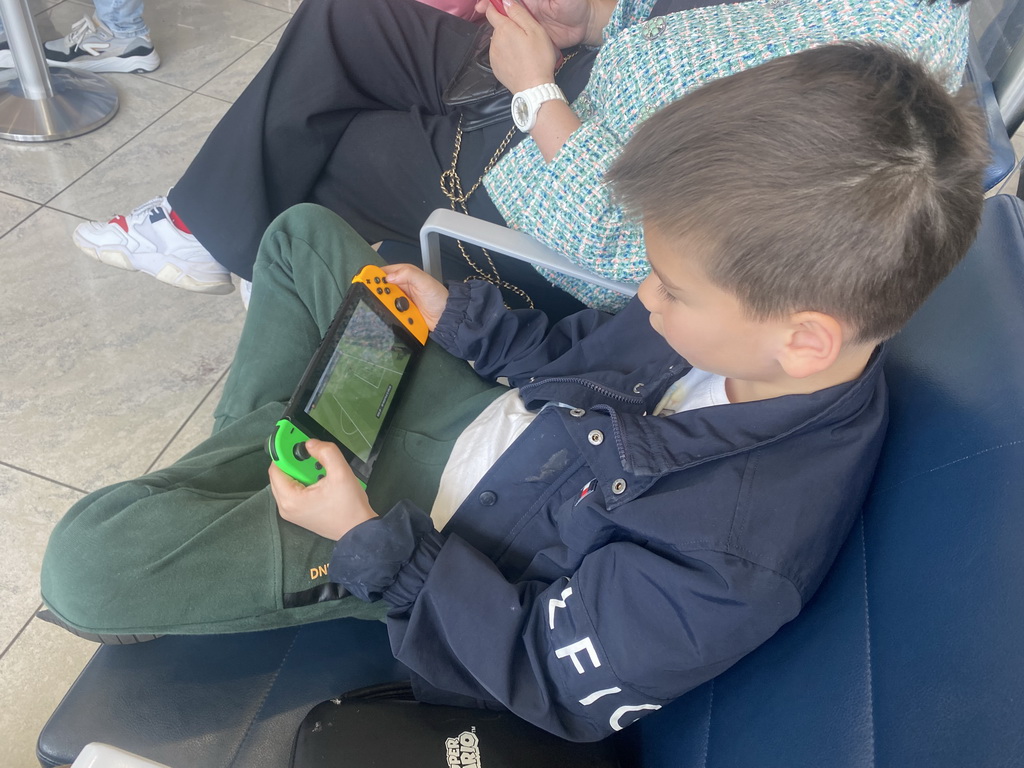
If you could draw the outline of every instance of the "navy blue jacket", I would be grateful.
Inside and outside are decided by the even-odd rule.
[[[573,740],[599,740],[722,672],[795,617],[820,584],[861,508],[879,453],[888,413],[880,349],[857,380],[814,393],[686,411],[669,417],[648,417],[669,386],[691,367],[651,328],[647,311],[636,298],[616,316],[585,310],[550,328],[541,312],[505,310],[498,292],[484,282],[452,285],[447,307],[432,337],[452,353],[471,361],[483,377],[506,376],[530,408],[557,401],[574,407],[546,407],[490,470],[440,534],[425,513],[407,503],[355,528],[338,542],[330,566],[330,577],[364,599],[389,601],[388,626],[394,654],[413,671],[417,697],[431,701],[503,706],[542,728]]]

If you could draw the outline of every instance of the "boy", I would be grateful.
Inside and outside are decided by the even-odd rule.
[[[421,308],[436,342],[425,353],[364,494],[334,445],[310,440],[307,448],[326,468],[326,479],[304,488],[272,466],[267,489],[262,445],[356,270],[373,259],[356,234],[323,208],[299,206],[277,219],[261,245],[250,313],[211,438],[168,470],[94,493],[71,510],[55,531],[43,566],[42,595],[57,619],[78,631],[118,634],[235,631],[386,610],[393,651],[411,670],[418,697],[432,701],[504,707],[554,733],[576,740],[601,739],[728,668],[799,613],[821,582],[861,507],[882,442],[886,418],[881,341],[895,333],[964,254],[979,223],[984,142],[974,113],[903,56],[879,46],[843,44],[805,51],[708,85],[655,114],[639,131],[609,174],[622,203],[643,220],[651,271],[636,299],[615,316],[587,310],[550,327],[541,312],[506,310],[495,288],[481,281],[443,286],[408,264],[384,268]],[[512,390],[483,383],[506,377]]]

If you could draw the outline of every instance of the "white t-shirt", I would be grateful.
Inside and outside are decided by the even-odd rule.
[[[435,529],[442,530],[469,494],[508,447],[512,445],[537,415],[526,408],[519,396],[518,389],[511,389],[495,400],[464,430],[457,440],[440,479],[439,489],[430,513]],[[657,416],[669,416],[679,412],[728,403],[724,377],[694,368],[669,387],[653,413]]]

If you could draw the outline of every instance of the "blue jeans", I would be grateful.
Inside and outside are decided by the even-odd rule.
[[[98,19],[109,28],[116,37],[130,38],[149,34],[149,29],[143,19],[143,0],[93,0],[95,8],[95,14]],[[0,32],[3,32],[3,24],[0,18]]]

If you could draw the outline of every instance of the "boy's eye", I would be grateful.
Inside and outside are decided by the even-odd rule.
[[[673,302],[677,301],[676,297],[671,294],[667,289],[664,284],[659,281],[658,286],[658,290],[661,296],[665,299],[669,301]]]

